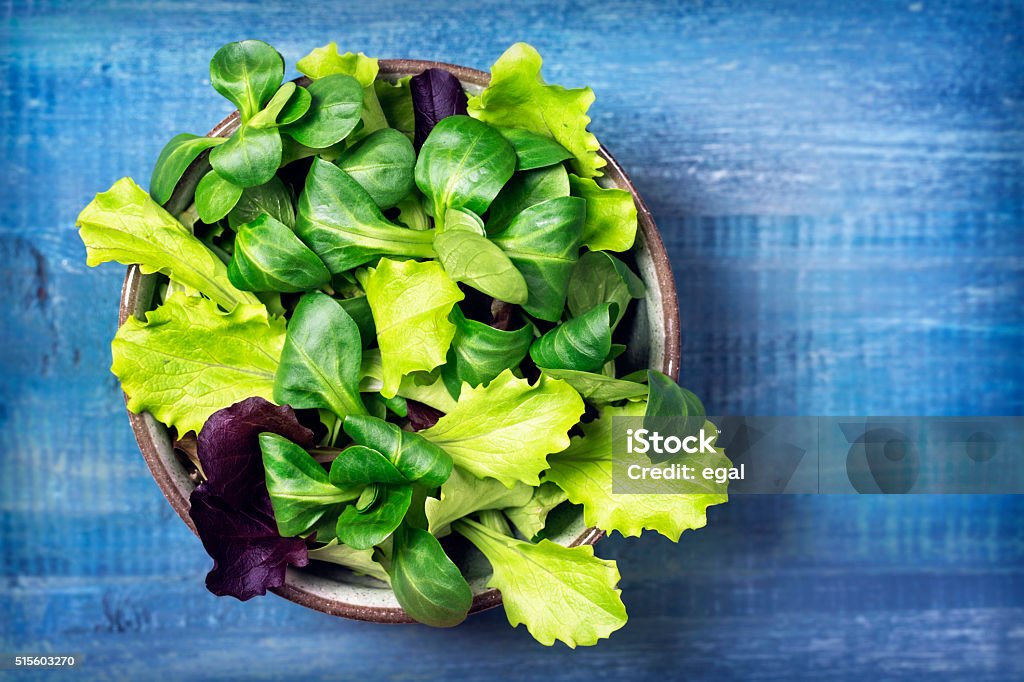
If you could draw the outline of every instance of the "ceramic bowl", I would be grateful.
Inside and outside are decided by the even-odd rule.
[[[638,305],[628,345],[632,356],[623,359],[628,366],[657,368],[675,379],[680,359],[679,317],[674,281],[666,251],[650,213],[625,172],[602,145],[599,152],[607,161],[600,185],[630,190],[638,209],[639,227],[637,242],[631,254],[636,267],[647,288],[646,298]],[[403,610],[388,587],[377,581],[355,575],[343,568],[312,561],[308,568],[289,567],[284,585],[272,591],[288,600],[329,614],[367,621],[395,623],[413,622]],[[181,519],[195,532],[189,513],[189,496],[195,485],[186,462],[175,453],[168,430],[148,413],[128,414],[141,452],[161,490]],[[417,74],[428,68],[446,69],[458,77],[469,92],[476,95],[489,81],[488,73],[461,66],[417,60],[380,60],[380,77],[393,81],[404,76]],[[133,265],[125,277],[120,306],[119,325],[131,315],[141,316],[151,308],[159,276],[143,274]],[[455,548],[454,560],[461,565],[474,593],[471,614],[501,604],[500,592],[485,586],[490,570],[480,555]],[[572,509],[551,539],[569,546],[594,543],[602,537],[602,531],[584,526],[581,513]],[[198,162],[189,169],[167,207],[173,214],[185,209],[200,177],[209,167],[205,162]],[[238,127],[237,111],[214,127],[209,136],[228,136]]]

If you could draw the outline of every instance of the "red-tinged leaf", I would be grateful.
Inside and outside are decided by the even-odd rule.
[[[229,504],[240,506],[255,496],[266,497],[265,477],[258,437],[263,431],[276,433],[304,447],[312,447],[314,435],[312,431],[301,425],[291,407],[275,405],[260,397],[252,397],[212,414],[201,430],[198,437],[197,454],[207,480],[206,487],[209,492],[223,497]]]
[[[433,68],[426,70],[410,79],[410,86],[414,110],[415,128],[414,146],[419,149],[437,123],[448,116],[467,114],[467,97],[458,78],[446,70]]]
[[[413,431],[420,431],[429,428],[435,424],[444,413],[434,408],[417,401],[407,399],[407,416]]]
[[[230,505],[225,498],[210,491],[205,482],[192,493],[190,515],[196,526],[205,548],[215,562],[206,579],[207,588],[214,594],[220,596],[232,596],[242,601],[265,594],[268,588],[280,587],[284,582],[287,565],[304,566],[308,564],[308,554],[305,542],[302,538],[283,538],[278,535],[276,522],[270,511],[269,497],[265,505],[249,504],[242,508]]]

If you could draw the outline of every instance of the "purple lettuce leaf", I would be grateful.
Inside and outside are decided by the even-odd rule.
[[[305,566],[308,562],[307,548],[303,538],[284,538],[279,535],[267,489],[258,437],[260,433],[271,432],[281,435],[304,447],[311,447],[314,442],[313,432],[299,423],[293,410],[287,406],[278,407],[261,398],[253,397],[216,412],[207,421],[198,435],[197,454],[207,479],[192,492],[190,514],[205,549],[215,562],[206,579],[207,589],[219,596],[230,595],[244,601],[283,584],[287,565]]]
[[[432,427],[440,418],[444,413],[432,407],[414,400],[407,399],[407,416],[410,425],[413,431],[420,431]]]
[[[268,588],[280,587],[284,582],[287,565],[304,566],[309,562],[306,542],[301,538],[282,538],[278,533],[276,522],[270,511],[269,497],[263,509],[258,503],[239,507],[229,504],[224,497],[211,492],[204,483],[192,493],[190,516],[195,524],[205,549],[215,562],[206,579],[206,587],[216,596],[233,596],[242,601],[265,594]]]
[[[276,433],[304,447],[313,446],[313,432],[300,424],[292,408],[287,406],[277,406],[260,397],[252,397],[216,412],[210,416],[198,435],[197,454],[207,481],[205,485],[209,491],[222,497],[229,503],[238,506],[262,492],[262,497],[266,496],[265,477],[258,437],[263,431]]]
[[[431,68],[411,78],[410,83],[414,114],[415,125],[414,146],[418,151],[436,124],[444,118],[454,115],[468,115],[467,98],[459,80],[455,76],[443,69]]]

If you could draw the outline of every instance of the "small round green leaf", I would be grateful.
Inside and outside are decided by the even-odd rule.
[[[310,148],[326,148],[340,141],[349,135],[359,121],[362,112],[363,90],[355,78],[342,74],[337,74],[318,79],[307,88],[312,100],[307,115],[281,129],[298,142]]]
[[[214,170],[210,170],[200,181],[196,189],[195,196],[196,210],[201,220],[208,224],[212,224],[226,216],[238,202],[243,192],[243,188],[235,185],[222,177]]]
[[[227,44],[217,51],[210,63],[210,77],[213,88],[237,107],[243,124],[247,122],[261,110],[278,89],[283,78],[284,64],[282,57],[274,48],[259,40],[246,40]]]
[[[226,143],[215,148],[210,156],[211,166],[225,179],[241,187],[252,187],[268,182],[275,174],[280,164],[282,156],[282,144],[280,135],[275,128],[255,128],[243,124]]]
[[[344,152],[335,163],[363,187],[382,210],[396,205],[410,193],[414,186],[413,172],[416,160],[415,150],[406,136],[391,128],[385,128],[371,134]]]
[[[327,284],[331,276],[325,265],[289,228],[273,218],[265,214],[256,220],[241,227],[237,233],[233,255],[228,267],[228,279],[238,288],[245,291],[274,292],[299,292],[315,290]]]

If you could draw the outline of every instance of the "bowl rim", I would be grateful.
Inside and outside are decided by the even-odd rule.
[[[637,208],[638,226],[651,257],[662,302],[662,322],[665,336],[662,372],[677,379],[681,357],[680,323],[677,294],[670,260],[651,213],[630,178],[602,143],[597,152],[608,163],[603,169],[605,178],[630,192]],[[352,604],[320,595],[293,584],[287,575],[284,585],[269,590],[290,601],[327,614],[357,620],[387,623],[415,623],[401,608]],[[161,458],[151,430],[145,422],[145,413],[134,413],[127,409],[127,395],[125,395],[126,409],[137,443],[151,474],[168,502],[193,533],[197,531],[189,515],[189,499],[181,493]],[[443,69],[455,75],[460,81],[481,87],[488,86],[491,74],[474,68],[442,62],[410,59],[379,59],[379,74],[399,77],[417,74],[429,68]],[[132,315],[138,303],[142,273],[137,265],[128,266],[122,289],[118,319],[119,328]],[[469,613],[478,613],[503,603],[499,590],[491,588],[474,596]],[[238,126],[238,114],[235,110],[206,133],[208,137],[226,136]],[[585,530],[568,546],[593,545],[604,536],[604,532],[592,527]],[[300,85],[309,79],[296,79]]]

